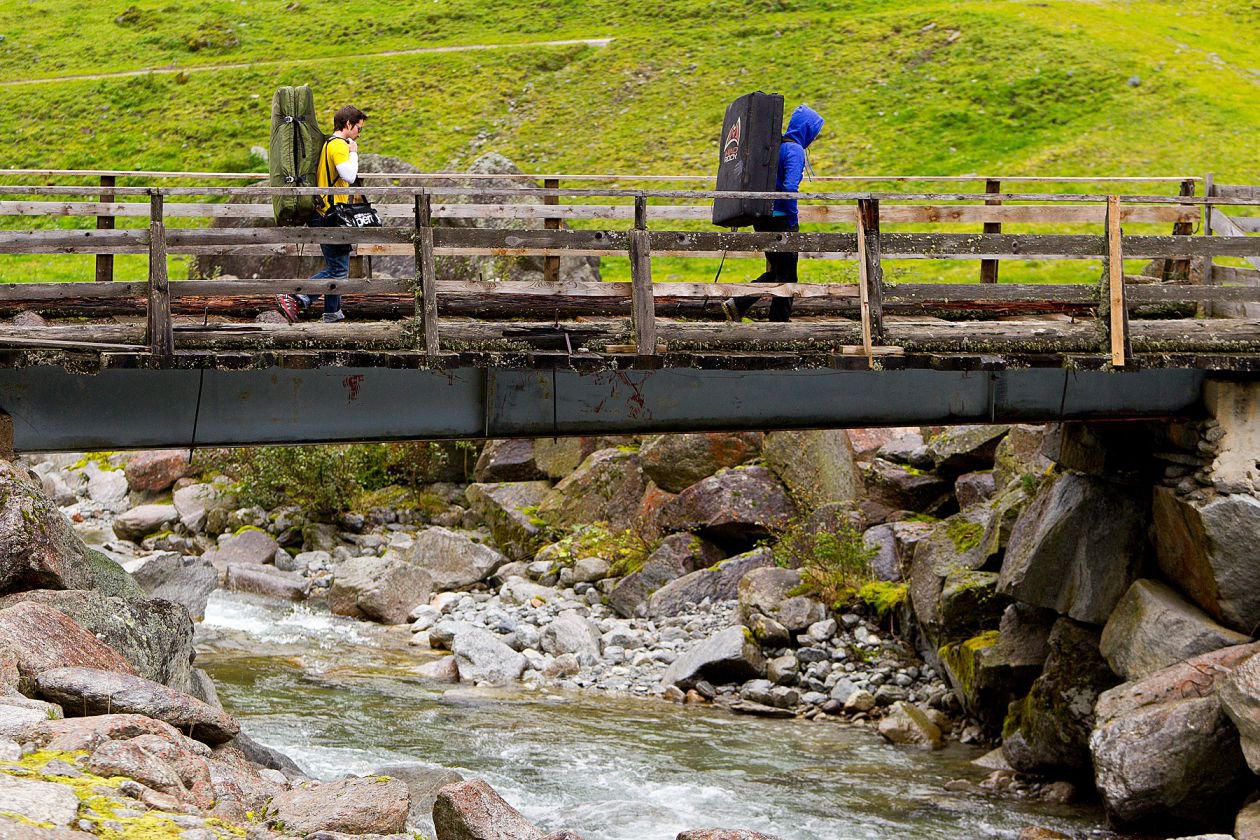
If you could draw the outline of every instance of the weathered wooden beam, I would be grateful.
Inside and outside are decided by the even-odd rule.
[[[994,284],[998,282],[998,260],[982,260],[981,265],[980,282]],[[984,234],[1000,234],[1002,230],[1001,222],[985,222],[983,229]],[[995,180],[987,180],[986,185],[986,193],[996,194],[1001,192],[1000,182]],[[986,201],[986,205],[1000,205],[1001,201]]]
[[[1212,224],[1214,231],[1219,230],[1224,237],[1246,237],[1245,231],[1237,224],[1236,220],[1214,207],[1211,211]],[[1254,268],[1260,269],[1260,260],[1253,256],[1248,256],[1243,258]],[[1214,240],[1219,237],[1209,237]],[[1260,240],[1256,240],[1259,244]]]
[[[641,356],[655,356],[657,352],[657,335],[651,266],[651,246],[646,217],[646,198],[638,197],[635,206],[635,228],[630,232],[629,249],[632,279],[632,323],[637,354]]]
[[[857,243],[859,250],[859,287],[861,310],[862,344],[870,361],[875,347],[884,343],[883,316],[883,277],[880,251],[879,202],[874,200],[859,201],[856,213],[857,233]]]
[[[1162,278],[1165,282],[1174,283],[1186,283],[1190,276],[1190,262],[1187,258],[1177,260],[1165,260],[1163,268]],[[1191,236],[1194,232],[1194,223],[1179,222],[1175,224],[1172,232],[1174,236]],[[1193,196],[1195,191],[1195,182],[1191,180],[1182,181],[1180,188],[1180,196]]]
[[[151,211],[149,235],[148,293],[146,342],[155,358],[163,359],[172,355],[174,350],[167,262],[166,233],[163,217],[163,197],[156,191],[151,198]]]
[[[417,269],[415,298],[416,314],[420,335],[426,354],[436,356],[440,349],[438,326],[438,312],[436,262],[434,252],[434,230],[432,224],[430,197],[425,193],[415,197],[415,257]]]
[[[1119,197],[1113,196],[1108,200],[1107,237],[1108,249],[1106,279],[1109,304],[1107,322],[1112,365],[1118,368],[1128,366],[1131,354],[1128,329],[1128,308],[1126,303],[1123,267],[1122,234],[1119,209]]]
[[[113,255],[103,254],[97,254],[95,258],[95,281],[100,282],[111,282],[113,278],[114,263]],[[97,218],[95,227],[99,230],[113,230],[115,226],[115,218],[111,215],[102,215]],[[101,187],[112,187],[116,185],[115,177],[111,175],[102,175],[100,181]],[[112,202],[114,197],[108,193],[104,193],[98,198],[103,203]]]
[[[560,258],[555,256],[544,257],[544,280],[554,282],[559,281]],[[561,226],[561,219],[556,216],[549,216],[544,219],[545,228],[551,230],[559,230]],[[559,179],[545,179],[543,184],[544,188],[558,190],[559,186]],[[554,206],[559,204],[559,197],[550,195],[544,198],[543,202],[545,206]]]

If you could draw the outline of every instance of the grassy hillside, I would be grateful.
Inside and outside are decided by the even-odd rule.
[[[811,153],[818,174],[1184,175],[1214,171],[1222,182],[1257,183],[1260,173],[1250,136],[1260,128],[1260,6],[1243,2],[1007,2],[896,2],[872,0],[756,0],[737,5],[707,0],[628,3],[605,0],[435,0],[420,5],[322,0],[180,3],[88,4],[66,0],[16,0],[0,8],[0,81],[11,115],[7,166],[27,168],[119,168],[263,171],[250,146],[266,146],[271,91],[280,84],[310,82],[326,112],[351,101],[371,114],[362,150],[399,156],[426,170],[465,166],[486,150],[500,151],[528,171],[710,174],[724,103],[750,89],[774,90],[819,109],[829,123]],[[394,55],[368,55],[427,47],[514,43],[575,38],[613,38],[607,46],[527,46],[490,50]],[[31,258],[0,263],[0,275],[36,273],[63,279],[69,258]],[[169,66],[184,71],[119,78],[56,80],[61,77]],[[847,266],[811,263],[806,272],[816,280],[844,276]],[[700,277],[713,268],[701,261],[665,270]],[[1058,266],[1047,279],[1075,277]],[[1028,274],[1011,265],[1008,280]],[[126,272],[144,265],[122,260]]]

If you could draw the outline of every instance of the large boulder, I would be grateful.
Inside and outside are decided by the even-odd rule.
[[[1249,768],[1255,773],[1260,770],[1260,657],[1253,655],[1238,663],[1233,669],[1219,678],[1216,683],[1216,691],[1225,712],[1240,732],[1240,744]]]
[[[634,617],[646,603],[648,598],[666,584],[687,574],[709,567],[723,559],[724,555],[715,544],[691,534],[671,534],[663,539],[657,548],[646,560],[640,569],[622,578],[608,595],[608,605],[622,617]]]
[[[106,714],[140,714],[170,724],[187,736],[211,744],[224,743],[239,734],[239,725],[223,712],[188,695],[138,676],[86,667],[63,667],[42,671],[35,679],[36,690],[43,698],[59,704],[72,716],[86,716]]]
[[[274,824],[283,824],[285,834],[301,836],[325,832],[336,832],[352,835],[401,833],[405,829],[409,808],[409,792],[406,783],[386,777],[373,777],[341,779],[329,782],[307,782],[273,797],[265,816]]]
[[[807,509],[816,507],[824,503],[852,501],[861,495],[862,488],[861,477],[848,435],[844,430],[799,430],[767,433],[763,447],[763,456],[768,466],[782,481],[798,504]]]
[[[649,438],[641,445],[640,456],[644,473],[660,488],[670,493],[678,493],[724,468],[738,466],[762,454],[762,436],[761,432],[712,432],[714,433],[666,434]]]
[[[519,680],[528,664],[525,657],[512,649],[490,632],[477,627],[465,627],[456,633],[451,644],[451,649],[462,681],[472,683],[487,683],[495,685],[503,685]]]
[[[437,796],[441,788],[464,781],[465,777],[457,771],[448,768],[416,763],[384,765],[371,774],[388,776],[406,784],[410,795],[409,825],[416,829],[425,837],[436,836],[432,815]]]
[[[780,482],[764,467],[740,467],[722,471],[687,488],[668,503],[662,513],[661,523],[666,529],[698,533],[718,543],[748,546],[785,528],[797,514],[797,509]]]
[[[1218,624],[1161,581],[1139,578],[1126,592],[1107,621],[1101,637],[1101,651],[1115,673],[1128,680],[1138,680],[1175,663],[1218,649],[1248,643],[1250,638]]]
[[[994,464],[995,453],[1000,441],[1008,433],[1009,425],[959,425],[947,427],[929,438],[926,443],[927,454],[932,460],[937,471],[944,475],[956,476],[963,473],[991,468]]]
[[[536,466],[547,477],[554,480],[562,479],[571,473],[592,453],[600,448],[597,437],[541,438],[533,441],[533,455]]]
[[[508,482],[541,480],[547,478],[546,473],[539,469],[534,458],[534,441],[530,439],[500,439],[487,441],[474,467],[473,476],[476,482]]]
[[[17,670],[24,685],[29,684],[42,672],[62,666],[94,667],[134,675],[137,671],[122,656],[59,610],[38,603],[24,602],[0,609],[0,645],[6,646],[15,656]]]
[[[741,621],[748,626],[755,615],[762,615],[775,620],[793,634],[804,632],[811,625],[826,618],[827,611],[825,606],[814,598],[796,593],[801,587],[802,579],[799,570],[774,567],[753,568],[739,580],[737,586],[738,610]]]
[[[472,508],[489,528],[495,544],[509,559],[518,561],[532,559],[542,542],[545,523],[537,515],[538,507],[551,488],[551,483],[544,481],[471,484],[466,490],[466,497]]]
[[[928,649],[923,652],[930,657],[936,649],[946,644],[970,638],[997,624],[1008,599],[996,592],[997,576],[984,570],[1000,552],[1002,516],[998,507],[974,507],[934,524],[930,532],[915,543],[909,578],[910,603],[926,639]]]
[[[623,531],[632,525],[646,487],[646,481],[637,452],[611,448],[595,451],[572,473],[557,484],[544,498],[538,508],[538,516],[550,525],[564,528],[597,521],[606,522],[610,531]]]
[[[433,807],[433,819],[439,840],[541,840],[543,833],[501,797],[483,780],[471,780],[448,785],[439,791]]]
[[[22,740],[31,742],[38,748],[56,752],[93,751],[107,741],[131,739],[143,735],[156,735],[174,744],[190,743],[179,731],[169,724],[141,714],[118,714],[110,713],[90,717],[57,719],[45,719],[26,728],[21,735]]]
[[[226,566],[224,587],[231,591],[245,592],[279,600],[300,601],[306,598],[309,586],[307,579],[300,573],[283,570],[274,566],[245,563],[237,563]]]
[[[86,557],[86,549],[67,518],[43,492],[42,484],[23,469],[0,459],[0,594],[28,589],[85,589],[93,587],[93,578]]]
[[[218,585],[218,575],[212,564],[202,556],[186,555],[175,552],[162,552],[149,557],[131,571],[134,580],[148,596],[174,602],[184,607],[195,622],[203,619],[209,598]]]
[[[566,610],[542,628],[540,644],[543,652],[556,656],[567,654],[597,658],[600,654],[600,634],[598,628],[590,621],[573,610]]]
[[[192,533],[198,533],[206,526],[209,513],[216,509],[225,510],[232,500],[228,498],[214,484],[198,483],[175,489],[173,496],[173,504],[179,516],[180,522]]]
[[[1028,476],[1030,480],[1038,480],[1053,467],[1053,462],[1043,454],[1042,449],[1046,434],[1045,426],[1013,425],[998,445],[995,452],[993,474],[995,485],[1000,491],[1014,480]]]
[[[130,489],[144,493],[160,493],[169,489],[179,479],[189,474],[191,467],[188,450],[154,450],[137,453],[129,458],[125,467],[125,473]]]
[[[1131,486],[1070,473],[1044,485],[1015,523],[1002,567],[999,590],[1017,600],[1054,610],[1080,621],[1097,624],[1105,622],[1128,587],[1136,579],[1149,552],[1147,540],[1148,506],[1144,494]]]
[[[869,563],[872,574],[879,580],[888,581],[901,581],[909,575],[915,545],[931,534],[934,526],[929,522],[908,520],[880,524],[866,530],[863,534],[864,546],[875,551]]]
[[[652,618],[676,615],[683,611],[688,603],[700,603],[707,598],[711,601],[731,600],[737,598],[739,581],[751,570],[774,565],[773,553],[767,548],[760,548],[724,560],[709,568],[700,570],[668,582],[650,596],[646,604],[646,614]]]
[[[261,564],[273,563],[276,553],[281,548],[276,539],[263,530],[253,527],[247,527],[233,535],[221,537],[216,548],[205,553],[203,557],[221,572],[225,572],[230,564],[246,563]]]
[[[761,650],[748,630],[740,625],[719,631],[690,649],[671,664],[663,675],[662,684],[666,686],[673,685],[685,690],[689,689],[702,680],[708,680],[717,684],[744,681],[764,676],[766,671],[766,662]]]
[[[86,549],[86,558],[92,580],[90,589],[104,595],[126,599],[143,599],[145,595],[144,591],[125,569],[116,561],[104,552],[91,548]]]
[[[113,527],[114,533],[121,539],[138,543],[151,534],[169,530],[180,519],[174,504],[147,504],[132,508],[114,518]]]
[[[894,744],[915,746],[924,749],[941,749],[944,745],[942,733],[923,710],[911,703],[899,701],[894,702],[886,714],[880,721],[878,727],[879,734]]]
[[[952,487],[950,483],[934,473],[926,472],[914,467],[894,462],[881,457],[864,464],[862,470],[865,490],[870,501],[890,511],[908,510],[932,514],[936,513],[949,499]]]
[[[163,599],[127,600],[88,590],[35,590],[0,598],[0,609],[24,603],[52,608],[69,617],[81,628],[108,646],[133,666],[139,675],[179,691],[190,692],[193,686],[194,628],[188,613],[182,606]],[[86,662],[87,667],[109,667]]]
[[[1260,499],[1250,495],[1222,495],[1203,501],[1194,501],[1178,495],[1170,488],[1156,487],[1154,498],[1154,539],[1157,562],[1164,576],[1210,615],[1234,630],[1250,633],[1260,624],[1260,564],[1256,564],[1253,547],[1260,542]]]
[[[407,622],[409,614],[415,606],[427,602],[432,592],[432,579],[428,572],[390,552],[381,557],[369,556],[348,559],[337,566],[328,595],[329,608],[336,614],[368,619],[386,624],[399,624]]]
[[[508,561],[504,555],[486,545],[474,541],[466,534],[441,527],[431,527],[417,534],[411,547],[402,554],[405,559],[423,569],[431,576],[434,588],[440,591],[467,587],[487,579],[502,565]]]
[[[1003,753],[1010,765],[1020,772],[1086,774],[1090,768],[1089,736],[1095,722],[1094,705],[1100,694],[1118,682],[1098,650],[1099,634],[1096,629],[1061,617],[1055,623],[1048,640],[1049,650],[1042,674],[1035,680],[1026,698],[1013,704],[1003,728]]]
[[[98,746],[89,757],[86,766],[91,773],[105,777],[123,777],[131,779],[154,791],[193,806],[198,810],[207,810],[215,805],[215,796],[208,763],[202,755],[181,744],[175,744],[155,735],[142,735],[131,739],[110,741]]]
[[[0,813],[8,814],[23,819],[23,827],[33,829],[30,834],[15,833],[7,835],[14,838],[38,836],[33,833],[41,825],[54,828],[67,826],[76,819],[80,801],[74,790],[66,785],[15,776],[7,773],[0,773]],[[0,833],[4,833],[4,828],[0,826]],[[67,838],[72,835],[59,835]]]
[[[1150,829],[1165,833],[1183,829],[1228,828],[1241,803],[1243,795],[1254,784],[1240,745],[1238,730],[1227,715],[1215,689],[1221,678],[1260,649],[1260,645],[1251,644],[1218,650],[1166,668],[1136,682],[1126,683],[1101,694],[1096,705],[1097,723],[1090,737],[1095,783],[1109,817],[1114,825]]]
[[[129,507],[129,490],[127,480],[123,470],[107,462],[103,463],[96,460],[90,460],[82,467],[82,474],[87,476],[87,488],[88,496],[93,502],[114,513],[120,513]]]

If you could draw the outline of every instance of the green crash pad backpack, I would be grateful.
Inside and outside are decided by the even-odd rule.
[[[270,186],[311,187],[317,186],[317,171],[320,154],[326,136],[317,125],[312,93],[308,85],[280,87],[273,96],[269,157]],[[294,195],[273,196],[273,207],[276,224],[280,226],[300,226],[306,223],[314,211],[316,196]]]

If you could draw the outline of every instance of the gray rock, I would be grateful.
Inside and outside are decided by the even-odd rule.
[[[1243,660],[1216,681],[1216,690],[1224,711],[1239,731],[1241,747],[1249,768],[1255,773],[1260,766],[1260,659],[1253,655]]]
[[[644,473],[659,487],[669,493],[678,493],[724,468],[738,466],[761,454],[762,436],[760,432],[731,433],[726,432],[687,434],[668,434],[651,437],[644,441],[639,453]]]
[[[571,473],[593,452],[599,448],[596,437],[541,438],[533,441],[533,449],[535,465],[548,477],[557,480],[565,477]]]
[[[542,481],[489,484],[471,484],[466,491],[466,497],[472,509],[489,528],[495,544],[502,553],[513,560],[531,560],[541,544],[544,523],[535,515],[525,511],[537,508],[551,488],[550,482]]]
[[[678,615],[690,603],[699,603],[707,598],[713,601],[731,600],[737,597],[739,581],[753,569],[772,566],[774,561],[771,551],[766,548],[760,548],[722,561],[712,568],[697,571],[667,583],[650,596],[646,605],[647,615],[653,617]]]
[[[545,602],[553,600],[556,596],[555,588],[533,583],[521,577],[512,576],[507,578],[500,590],[500,596],[505,604],[516,604],[521,605],[528,604],[536,599]]]
[[[1105,625],[1101,639],[1101,650],[1114,672],[1129,680],[1139,680],[1170,665],[1217,649],[1247,643],[1251,638],[1219,625],[1165,584],[1148,578],[1135,581],[1119,602]]]
[[[125,474],[122,469],[103,469],[96,461],[89,461],[83,471],[88,477],[88,495],[90,499],[110,511],[120,513],[129,507],[128,496],[128,486]]]
[[[110,714],[140,714],[172,725],[188,736],[210,744],[224,743],[239,734],[239,727],[233,719],[224,713],[188,695],[138,676],[81,667],[47,669],[37,676],[35,682],[37,690],[42,697],[59,704],[73,714],[95,715]]]
[[[266,814],[268,820],[283,825],[285,833],[303,836],[322,831],[341,832],[352,835],[400,833],[404,830],[409,810],[409,787],[400,780],[374,777],[343,779],[330,782],[309,782],[291,790],[281,792],[272,798]]]
[[[113,522],[113,531],[119,538],[138,543],[151,534],[170,529],[180,518],[173,504],[147,504],[132,508],[117,516]]]
[[[875,553],[870,562],[870,569],[877,580],[897,582],[905,579],[909,574],[915,545],[932,533],[934,523],[915,521],[899,521],[878,525],[863,532],[863,542],[869,548],[875,548]]]
[[[912,510],[931,514],[936,512],[948,499],[951,485],[939,476],[879,458],[862,466],[863,479],[868,498],[891,511]]]
[[[959,476],[954,485],[954,494],[960,508],[965,509],[984,502],[993,496],[997,489],[992,471],[966,473]]]
[[[610,564],[601,557],[585,557],[577,560],[573,565],[574,581],[578,583],[592,583],[603,579],[609,576],[611,569]]]
[[[487,441],[474,467],[473,474],[475,481],[483,483],[529,481],[546,479],[547,475],[537,467],[534,457],[534,441],[530,439],[501,439]]]
[[[1221,495],[1206,501],[1193,501],[1177,495],[1171,488],[1156,487],[1154,501],[1154,536],[1157,561],[1164,576],[1210,615],[1232,629],[1250,634],[1260,623],[1260,573],[1252,549],[1260,540],[1260,499],[1250,495]]]
[[[144,593],[151,597],[171,601],[184,607],[195,621],[202,621],[210,595],[218,587],[218,575],[212,564],[202,556],[184,555],[174,552],[163,552],[149,557],[132,571],[132,577]]]
[[[460,676],[457,663],[453,656],[444,656],[438,659],[422,664],[414,669],[417,676],[424,680],[437,683],[450,684],[459,682]]]
[[[626,576],[616,584],[609,596],[609,606],[622,617],[633,617],[652,594],[669,582],[690,573],[709,567],[723,559],[723,554],[717,546],[692,534],[671,534],[663,539],[658,547],[647,559],[641,569]]]
[[[408,788],[410,795],[410,812],[408,822],[424,836],[435,836],[436,832],[432,818],[433,807],[440,789],[446,786],[464,781],[464,777],[457,771],[441,767],[419,764],[391,764],[379,768],[373,775],[385,775],[403,782]]]
[[[33,684],[34,678],[44,671],[67,665],[101,668],[135,675],[135,669],[124,658],[57,609],[34,602],[13,604],[0,610],[0,647],[5,648],[12,654],[22,687]]]
[[[695,532],[721,543],[750,544],[784,528],[797,513],[796,507],[778,480],[765,467],[738,467],[720,472],[689,487],[667,503],[661,513],[661,526],[670,530]]]
[[[790,685],[796,681],[799,669],[799,662],[795,656],[788,654],[770,660],[767,665],[767,676],[769,681],[775,685]]]
[[[178,514],[180,522],[192,533],[199,533],[205,526],[209,510],[214,507],[227,507],[227,500],[221,500],[219,492],[215,486],[210,484],[200,483],[179,488],[174,491],[173,504]]]
[[[1239,840],[1260,840],[1260,802],[1254,802],[1241,809],[1235,820],[1233,836]]]
[[[280,547],[276,539],[266,532],[253,527],[247,527],[236,535],[221,537],[218,547],[202,555],[218,570],[224,571],[229,564],[242,563],[265,564],[273,562],[277,551]]]
[[[15,815],[31,822],[49,824],[55,827],[66,827],[76,818],[79,805],[79,800],[73,789],[66,785],[18,777],[0,773],[0,812]]]
[[[432,578],[434,588],[440,591],[466,587],[485,580],[507,561],[506,557],[488,546],[475,542],[465,534],[440,527],[432,527],[418,533],[411,548],[403,552],[403,558],[425,570]]]
[[[231,563],[226,566],[225,586],[228,590],[247,592],[281,600],[298,601],[305,600],[309,584],[304,576],[295,572],[285,571],[273,566],[241,563]]]
[[[120,598],[127,600],[145,598],[145,592],[118,562],[104,552],[89,547],[86,551],[86,560],[92,579],[91,589],[103,595]]]
[[[794,499],[807,508],[815,507],[825,502],[842,502],[851,501],[859,497],[862,489],[860,473],[848,434],[843,430],[802,430],[771,432],[766,434],[763,446],[763,455],[767,464],[786,486]]]
[[[574,611],[565,611],[543,627],[541,634],[541,645],[544,652],[556,656],[570,652],[580,657],[583,653],[595,657],[600,656],[600,634],[594,624]]]
[[[1028,476],[1033,479],[1039,479],[1047,474],[1053,466],[1053,462],[1042,453],[1042,447],[1045,440],[1046,430],[1045,426],[1023,425],[1012,425],[1007,436],[1002,439],[995,452],[993,475],[997,489],[1005,488],[1014,480]]]
[[[502,685],[519,680],[527,665],[527,659],[499,640],[489,632],[473,626],[455,633],[451,647],[461,680],[466,682]]]
[[[427,572],[393,554],[380,557],[354,557],[337,565],[328,595],[330,609],[336,614],[365,618],[387,624],[403,624],[414,607],[429,600],[432,589],[432,580]]]
[[[992,467],[999,442],[1010,429],[1005,425],[962,425],[948,427],[927,440],[927,453],[938,471],[944,474],[953,475]]]
[[[760,649],[743,627],[729,627],[711,636],[685,653],[669,666],[662,680],[662,685],[675,685],[685,690],[694,687],[701,679],[719,683],[738,682],[764,675],[767,666]]]
[[[749,570],[738,582],[737,587],[740,620],[746,625],[754,615],[763,615],[773,619],[782,625],[792,634],[800,633],[826,616],[826,608],[822,603],[810,596],[789,594],[800,588],[802,580],[799,570],[768,566]]]
[[[921,709],[911,703],[900,701],[892,704],[887,713],[879,722],[878,733],[893,744],[914,746],[931,750],[940,749],[944,744],[942,734],[939,729]]]
[[[543,833],[503,799],[485,781],[473,780],[448,785],[439,790],[433,808],[433,819],[439,840],[541,840]]]
[[[34,588],[79,589],[92,588],[93,579],[86,557],[86,548],[63,513],[44,495],[42,485],[23,470],[6,461],[0,460],[0,594]]]
[[[1001,571],[999,591],[1018,600],[1057,611],[1080,621],[1098,624],[1105,622],[1126,590],[1137,577],[1149,552],[1146,536],[1149,523],[1147,499],[1135,489],[1090,477],[1072,474],[1044,484],[1014,526]]]
[[[602,449],[593,453],[572,473],[557,484],[544,498],[538,507],[538,516],[552,526],[567,527],[599,521],[607,524],[609,530],[616,532],[630,528],[638,511],[647,484],[638,453],[616,449]]]

